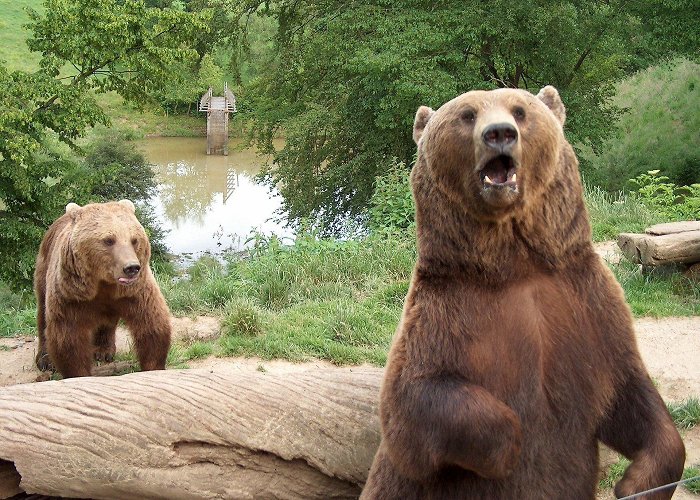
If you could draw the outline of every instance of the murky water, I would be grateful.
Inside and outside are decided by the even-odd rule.
[[[159,185],[157,195],[152,201],[156,213],[164,228],[169,230],[165,243],[172,253],[180,255],[187,254],[197,257],[206,252],[217,253],[227,249],[239,250],[244,248],[246,240],[254,230],[268,234],[273,233],[283,236],[291,236],[291,232],[275,221],[275,211],[280,207],[281,197],[266,186],[255,183],[253,178],[268,159],[259,155],[252,149],[237,151],[238,141],[232,139],[229,144],[229,156],[206,155],[206,138],[151,138],[139,142],[139,147],[153,165]],[[275,146],[282,147],[282,141]]]

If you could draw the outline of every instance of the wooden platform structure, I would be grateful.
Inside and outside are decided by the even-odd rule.
[[[224,96],[220,97],[213,96],[213,91],[211,87],[208,90],[200,99],[199,110],[207,113],[207,154],[219,154],[228,155],[228,126],[229,114],[237,111],[236,106],[236,100],[234,95],[225,82],[224,87]]]

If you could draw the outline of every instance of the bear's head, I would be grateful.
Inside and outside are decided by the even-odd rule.
[[[561,173],[559,157],[563,145],[568,146],[563,134],[565,110],[557,90],[548,85],[536,96],[524,90],[506,89],[467,92],[446,103],[436,111],[424,106],[418,109],[414,124],[413,137],[418,146],[418,166],[436,187],[449,199],[465,209],[475,218],[488,221],[500,220],[542,196]]]
[[[71,230],[68,247],[68,256],[63,260],[65,265],[90,288],[97,287],[100,283],[125,287],[134,285],[148,268],[151,249],[147,235],[143,227],[136,218],[134,204],[128,200],[122,200],[118,202],[98,203],[89,204],[82,207],[74,203],[67,204],[66,213],[71,219]]]

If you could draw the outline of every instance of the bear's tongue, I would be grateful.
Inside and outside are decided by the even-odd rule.
[[[481,175],[486,184],[504,184],[513,178],[515,171],[511,158],[501,155],[489,161],[481,171]]]
[[[506,182],[507,178],[507,172],[505,168],[500,164],[495,164],[493,165],[489,165],[483,169],[482,173],[490,179],[493,183],[497,184],[501,184]]]

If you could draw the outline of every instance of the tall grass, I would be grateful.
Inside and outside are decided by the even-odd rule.
[[[7,286],[0,282],[0,337],[12,337],[24,335],[33,335],[36,331],[36,308],[32,295],[28,293],[20,295],[12,292]]]
[[[294,245],[286,246],[274,238],[257,247],[250,259],[233,260],[224,265],[212,259],[201,260],[191,269],[188,278],[173,281],[161,276],[162,287],[172,311],[190,314],[215,311],[223,316],[222,336],[217,352],[222,355],[255,355],[267,358],[284,358],[298,361],[312,357],[324,359],[338,363],[384,363],[390,342],[398,321],[415,259],[415,245],[411,237],[370,237],[359,240],[338,241],[318,239],[311,234],[298,237]]]
[[[592,230],[593,241],[604,241],[614,239],[622,232],[642,232],[651,225],[666,221],[658,213],[654,213],[632,196],[621,192],[613,194],[606,191],[597,186],[586,185],[584,194],[587,208],[589,212]]]
[[[680,274],[665,276],[653,272],[645,275],[640,272],[639,266],[623,259],[620,263],[610,266],[625,292],[626,299],[636,317],[644,317],[691,316],[700,315],[700,284]]]

